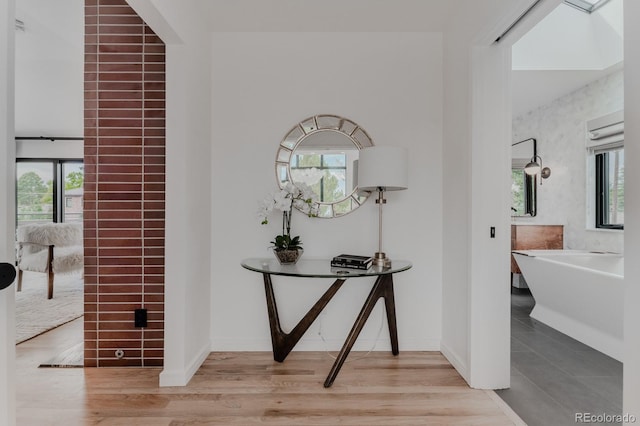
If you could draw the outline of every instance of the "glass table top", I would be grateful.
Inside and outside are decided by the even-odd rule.
[[[332,267],[329,259],[300,259],[296,264],[282,265],[274,258],[250,258],[242,260],[241,264],[244,268],[255,272],[286,276],[303,277],[332,278],[348,278],[357,277],[376,276],[401,272],[412,268],[412,263],[404,260],[392,260],[392,264],[390,268],[385,268],[373,266],[366,270],[347,268],[340,268]]]

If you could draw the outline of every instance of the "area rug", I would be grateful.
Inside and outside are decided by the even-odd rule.
[[[47,299],[47,274],[25,272],[21,292],[16,292],[16,344],[23,342],[75,319],[83,315],[84,307],[84,285],[82,276],[78,274],[62,275],[56,275],[54,283],[54,294],[52,299]]]
[[[84,365],[84,341],[77,344],[39,365],[39,368],[82,368]]]

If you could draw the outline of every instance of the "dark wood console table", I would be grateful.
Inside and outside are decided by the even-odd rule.
[[[243,260],[241,264],[244,268],[263,274],[271,333],[274,361],[283,362],[287,356],[347,279],[358,277],[376,277],[375,283],[342,347],[324,384],[325,387],[330,387],[334,381],[362,329],[379,298],[384,298],[387,320],[389,328],[392,352],[395,356],[399,354],[393,284],[393,274],[410,269],[412,264],[406,261],[393,261],[391,268],[380,268],[372,267],[367,270],[332,268],[329,260],[302,259],[293,265],[281,265],[276,259],[266,258],[253,258]],[[333,278],[335,281],[299,322],[288,334],[281,329],[271,276],[273,275],[287,276],[303,278]]]

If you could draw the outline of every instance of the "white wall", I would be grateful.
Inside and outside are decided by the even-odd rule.
[[[210,49],[207,37],[203,36],[196,43],[167,45],[167,116],[172,118],[167,121],[166,156],[166,213],[165,272],[165,369],[160,378],[161,386],[185,385],[209,352],[211,272],[210,266],[211,240],[210,212],[212,199],[210,157],[210,102],[208,81],[209,69],[209,57],[200,53]]]
[[[623,109],[624,105],[624,90],[623,71],[621,70],[587,85],[546,105],[540,107],[513,119],[513,141],[523,140],[531,137],[537,139],[537,151],[543,160],[543,165],[551,168],[551,177],[538,186],[538,214],[534,217],[515,218],[515,223],[557,224],[564,225],[564,244],[566,249],[587,249],[623,252],[624,235],[623,231],[595,230],[593,212],[587,218],[587,199],[593,195],[587,190],[586,131],[586,121]]]
[[[460,124],[469,121],[470,108],[467,107],[470,79],[469,75],[470,53],[467,41],[447,35],[445,39],[444,60],[444,109],[443,180],[447,186],[447,190],[443,192],[443,261],[443,321],[441,350],[462,376],[469,382],[469,312],[466,308],[470,306],[468,265],[470,261],[469,247],[470,181],[471,158],[470,147],[470,126]]]
[[[513,42],[559,4],[560,0],[551,0],[539,5],[496,46],[493,41],[530,6],[531,2],[511,2],[495,5],[498,9],[491,11],[489,3],[467,2],[466,8],[459,10],[445,35],[444,171],[443,216],[444,245],[443,282],[443,327],[442,352],[473,388],[500,388],[509,386],[509,311],[508,258],[509,212],[508,188],[502,184],[508,182],[508,167],[492,166],[494,162],[507,161],[510,150],[509,128],[511,121],[508,105],[510,76],[509,49]],[[496,226],[496,239],[489,238],[490,226]],[[489,18],[481,14],[491,12]]]
[[[509,387],[509,293],[505,290],[508,274],[508,211],[505,207],[508,190],[506,183],[507,167],[497,167],[500,157],[507,157],[505,149],[508,144],[508,128],[504,125],[508,88],[503,82],[508,73],[504,65],[510,53],[500,46],[487,46],[470,49],[469,41],[447,35],[445,55],[445,112],[444,179],[446,183],[443,196],[444,253],[443,322],[442,352],[472,387],[496,389]],[[495,228],[495,238],[491,238],[490,229]]]
[[[381,56],[379,50],[401,34],[347,34],[330,46],[343,61],[326,60],[327,53],[306,42],[322,36],[316,33],[217,33],[213,35],[213,215],[213,232],[207,235],[207,222],[198,220],[188,225],[168,221],[168,229],[177,244],[170,249],[172,267],[187,266],[189,253],[182,252],[194,236],[181,233],[184,228],[202,227],[202,235],[213,240],[213,348],[270,349],[261,277],[238,267],[241,258],[252,255],[269,256],[266,246],[277,230],[258,226],[254,213],[257,200],[276,185],[272,163],[278,141],[295,122],[312,114],[326,112],[342,114],[362,124],[378,143],[401,144],[397,136],[411,130],[409,150],[419,152],[412,156],[411,181],[421,181],[419,197],[413,197],[415,189],[389,195],[385,219],[386,229],[403,240],[387,238],[387,250],[392,256],[410,258],[423,267],[402,274],[405,295],[397,303],[407,313],[416,313],[408,323],[399,317],[401,349],[409,336],[430,333],[443,313],[443,343],[454,349],[447,354],[468,381],[481,388],[508,383],[509,365],[498,360],[508,356],[508,325],[495,323],[508,315],[508,288],[506,276],[508,251],[504,236],[508,229],[508,200],[500,201],[501,194],[490,194],[492,205],[485,207],[483,197],[470,194],[474,190],[495,192],[500,168],[491,169],[482,164],[492,153],[503,159],[507,170],[508,135],[489,140],[490,127],[511,124],[503,115],[505,87],[495,86],[497,79],[509,76],[499,71],[505,56],[487,51],[480,68],[485,75],[498,70],[498,77],[489,75],[487,87],[479,76],[471,85],[470,41],[480,28],[501,31],[531,3],[525,1],[461,2],[454,20],[446,24],[446,58],[442,61],[442,40],[436,46],[394,50]],[[375,247],[375,206],[369,204],[346,217],[322,223],[297,214],[293,224],[305,240],[308,256],[333,256],[337,233],[342,248],[353,251]],[[330,314],[321,319],[331,347],[341,342],[367,290],[352,285],[342,290],[342,302],[330,305]],[[279,279],[276,290],[282,303],[285,327],[297,320],[324,288],[302,288],[290,281]],[[201,324],[189,324],[186,317],[175,316],[176,305],[185,309],[187,290],[174,291],[178,285],[167,296],[167,318],[173,319],[167,330],[167,354],[182,353],[180,332],[199,336]],[[371,57],[360,66],[363,71],[355,77],[343,49],[364,35],[378,44],[361,50]],[[398,75],[413,68],[391,66],[388,59],[408,50],[421,65],[415,68],[422,78],[398,79]],[[446,114],[444,154],[437,142],[422,147],[415,137],[443,127],[443,107]],[[192,152],[174,148],[167,163],[183,174],[192,165]],[[187,179],[179,179],[183,186],[168,183],[167,190],[182,209],[193,207],[185,193]],[[547,1],[532,12],[534,22],[561,0]],[[322,348],[313,334],[313,328],[301,347]],[[496,221],[499,240],[489,240],[486,226]],[[438,300],[439,284],[443,271],[446,293]],[[177,110],[176,127],[190,123]],[[473,158],[485,142],[491,144],[485,155]],[[437,332],[425,336],[422,341],[437,343]],[[370,342],[374,335],[375,325],[364,331]],[[491,120],[491,126],[473,122],[474,118]],[[155,5],[169,5],[169,0],[152,0]],[[244,21],[236,18],[233,22],[248,31]],[[171,12],[179,14],[186,8],[182,3]],[[501,110],[494,114],[482,110],[496,106]],[[186,137],[181,142],[193,147],[199,146]],[[438,81],[448,90],[445,96],[440,93]],[[487,268],[481,263],[485,259],[498,269]],[[440,35],[424,34],[431,43]],[[175,17],[170,12],[162,17],[170,22]],[[498,358],[491,360],[494,343]],[[328,33],[326,37],[339,37],[341,33]],[[388,87],[405,89],[390,93]],[[397,63],[407,64],[408,55]],[[422,56],[429,55],[425,67]],[[403,207],[393,211],[393,204]]]
[[[210,223],[212,194],[211,185],[211,138],[210,55],[202,54],[210,51],[210,40],[203,32],[198,10],[170,0],[149,2],[144,0],[128,0],[129,4],[154,30],[166,44],[166,227],[165,250],[165,318],[164,369],[160,376],[160,386],[185,386],[209,353],[211,276],[210,261],[212,240]]]
[[[16,140],[16,158],[49,158],[72,159],[84,159],[84,140],[57,140],[53,141],[47,140]]]
[[[624,0],[625,24],[625,137],[627,141],[625,148],[626,179],[625,192],[625,213],[630,220],[625,224],[625,255],[630,261],[625,262],[625,348],[623,413],[630,413],[640,420],[640,329],[638,325],[640,321],[640,287],[637,279],[640,275],[640,242],[640,168],[627,166],[639,164],[640,158],[640,144],[632,143],[640,140],[640,76],[640,52],[638,48],[640,41],[640,28],[637,24],[640,14],[640,2],[633,0]]]
[[[279,230],[279,220],[275,215],[271,225],[261,226],[256,215],[258,201],[277,187],[274,169],[275,153],[284,134],[301,119],[320,113],[338,114],[352,119],[365,128],[377,145],[394,145],[407,147],[410,153],[409,190],[388,194],[384,220],[385,250],[391,258],[412,260],[415,267],[395,278],[400,350],[439,349],[441,314],[442,211],[440,207],[442,192],[442,38],[438,33],[213,33],[213,109],[211,118],[213,131],[213,183],[214,205],[212,220],[213,316],[212,341],[214,350],[271,350],[262,276],[239,267],[244,257],[274,256],[266,248]],[[305,250],[304,257],[329,258],[339,253],[372,254],[377,246],[377,207],[371,200],[350,215],[336,219],[311,219],[295,211],[292,223],[293,234],[301,236]],[[344,286],[321,318],[323,334],[331,350],[339,349],[371,287],[368,279],[352,279]],[[276,277],[274,281],[284,329],[292,327],[329,285],[331,281],[307,280],[302,282]],[[355,346],[355,350],[369,350],[376,336],[383,312],[378,305]],[[324,346],[317,334],[319,324],[314,324],[296,349],[323,350]],[[388,333],[385,327],[376,350],[389,349]]]
[[[400,34],[353,34],[352,31],[389,31],[391,27],[376,25],[383,15],[386,25],[399,19],[398,31],[405,30],[406,15],[421,16],[424,3],[416,2],[407,7],[393,7],[391,17],[354,0],[345,5],[351,8],[361,5],[360,21],[340,27],[341,20],[322,21],[318,31],[333,31],[323,36],[340,43],[311,44],[302,42],[321,37],[306,25],[294,34],[247,33],[243,31],[282,31],[287,28],[297,31],[296,20],[312,11],[314,4],[308,1],[287,13],[286,26],[281,22],[283,2],[273,2],[277,7],[264,12],[257,27],[248,22],[243,14],[226,13],[229,5],[209,2],[212,31],[221,31],[217,17],[224,16],[222,27],[238,34],[214,34],[213,101],[214,161],[213,270],[215,274],[212,297],[214,350],[222,347],[270,349],[262,285],[259,276],[239,268],[241,258],[252,255],[269,256],[266,246],[277,230],[258,226],[254,214],[257,200],[275,186],[272,162],[279,139],[296,122],[310,115],[325,112],[342,114],[362,124],[379,144],[408,144],[412,155],[411,182],[418,178],[419,186],[390,196],[385,215],[386,231],[402,239],[386,239],[386,250],[393,257],[407,257],[421,267],[402,274],[404,293],[398,296],[401,349],[439,346],[441,308],[450,338],[460,342],[458,369],[467,377],[470,355],[469,334],[478,332],[480,343],[484,332],[493,329],[495,317],[484,319],[478,309],[479,324],[472,331],[468,313],[474,299],[469,296],[472,286],[478,281],[476,296],[485,302],[492,297],[482,294],[483,283],[495,282],[493,273],[473,280],[468,252],[473,241],[470,234],[470,174],[466,173],[471,165],[469,58],[471,37],[487,26],[501,31],[528,6],[528,1],[462,2],[455,10],[449,0],[431,6],[418,31],[441,31],[443,27],[458,42],[446,47],[451,55],[443,81],[442,46],[417,46],[407,43],[389,48],[391,40],[400,40]],[[323,223],[297,215],[293,222],[306,242],[306,256],[331,256],[337,253],[334,234],[340,235],[340,251],[373,251],[376,244],[376,208],[369,203],[360,210],[342,218]],[[331,348],[339,346],[368,289],[356,282],[342,290],[342,301],[329,307],[331,315],[320,318]],[[324,288],[307,288],[279,279],[276,291],[284,304],[283,317],[285,327],[296,321]],[[444,162],[440,146],[443,99],[441,88],[445,82],[451,93],[447,97],[449,158]],[[182,337],[175,334],[187,328],[183,318],[170,317],[180,322],[167,330],[167,352],[177,353]],[[484,377],[490,376],[496,365],[482,352],[474,366]],[[439,300],[442,265],[449,271],[449,287],[453,290],[445,299]],[[378,310],[364,336],[367,350],[382,312]],[[302,343],[301,348],[321,348],[314,328]],[[174,151],[167,163],[185,167],[185,153]],[[167,314],[185,301],[167,293]],[[445,247],[449,257],[445,264],[441,255],[444,230],[452,245]],[[360,38],[357,60],[343,52]],[[129,3],[148,3],[169,7],[166,0],[129,0]],[[185,256],[177,246],[171,262],[183,265]],[[508,380],[508,363],[498,367],[499,381]],[[174,14],[165,12],[159,20],[173,24]],[[446,184],[442,180],[443,165],[452,171]],[[166,232],[179,234],[180,225],[173,223]],[[477,250],[486,245],[486,233],[482,233]],[[238,42],[225,48],[224,37]],[[185,201],[184,196],[174,192],[175,202]],[[456,11],[454,22],[443,11]],[[179,13],[187,8],[182,3],[172,12]],[[500,332],[500,339],[508,342],[508,332]],[[508,311],[508,300],[496,303]],[[142,16],[149,22],[157,12]],[[180,189],[168,184],[168,192]],[[388,346],[384,335],[380,347]],[[403,207],[394,212],[393,203]],[[404,72],[413,72],[408,80]]]
[[[25,23],[25,31],[16,31],[15,126],[17,136],[82,136],[84,132],[83,112],[84,52],[84,0],[20,0],[17,6],[16,17]]]
[[[0,0],[0,207],[0,262],[6,262],[13,263],[15,254],[13,239],[15,227],[15,150],[13,125],[14,119],[13,107],[14,91],[13,85],[14,73],[14,35],[13,31],[15,5],[14,0]],[[16,406],[15,387],[15,305],[14,286],[0,291],[0,424],[10,426],[15,425],[15,410]]]
[[[508,84],[511,56],[508,47],[492,45],[474,46],[472,53],[472,80],[471,103],[473,111],[471,122],[471,203],[472,209],[471,220],[470,270],[471,276],[469,317],[470,323],[469,343],[470,353],[470,386],[478,388],[498,389],[510,387],[510,341],[509,337],[510,323],[510,294],[505,289],[509,268],[510,229],[509,224],[510,185],[507,178],[510,174],[508,159],[510,154],[509,129],[510,115],[510,93]]]

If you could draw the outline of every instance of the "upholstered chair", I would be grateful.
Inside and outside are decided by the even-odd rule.
[[[54,274],[67,273],[84,270],[83,247],[83,236],[82,225],[78,223],[45,223],[43,224],[32,224],[19,226],[16,233],[17,247],[17,256],[18,278],[17,290],[22,291],[22,283],[23,271],[47,273],[48,279],[48,299],[53,298]]]

